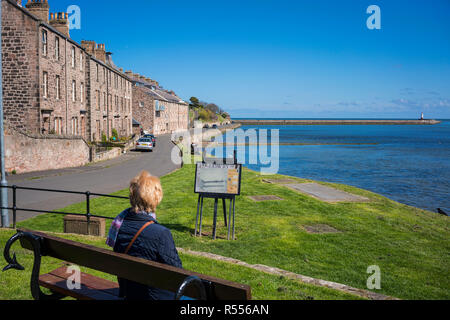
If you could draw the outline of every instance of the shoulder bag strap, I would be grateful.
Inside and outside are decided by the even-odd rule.
[[[142,227],[135,235],[132,240],[129,244],[124,253],[127,254],[134,243],[141,233],[149,226],[155,222],[153,221],[149,221],[151,222],[148,222],[144,225]]]

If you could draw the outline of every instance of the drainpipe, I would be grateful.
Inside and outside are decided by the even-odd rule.
[[[65,79],[65,91],[66,101],[65,124],[65,135],[69,135],[68,127],[68,123],[69,115],[68,117],[69,103],[69,97],[68,78],[68,72],[67,67],[68,69],[67,54],[67,39],[65,39],[64,54],[64,59]]]
[[[4,128],[3,105],[3,86],[2,79],[3,81],[2,72],[2,46],[1,48],[2,40],[2,1],[0,1],[0,142],[1,164],[1,187],[2,185],[1,194],[1,206],[4,208],[8,208],[8,191],[7,189],[8,183],[6,179],[5,164],[5,151]],[[3,228],[9,227],[9,214],[7,209],[2,209],[1,212],[1,224]]]

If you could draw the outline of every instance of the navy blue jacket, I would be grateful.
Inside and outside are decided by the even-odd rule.
[[[129,255],[180,268],[182,268],[182,263],[178,255],[171,232],[165,227],[157,223],[156,219],[144,214],[137,214],[130,211],[127,215],[119,231],[113,252],[124,253],[127,247],[135,235],[141,228],[145,224],[150,221],[156,222],[147,227],[138,237],[128,252]],[[174,300],[174,293],[159,289],[150,287],[131,281],[119,278],[120,291],[122,296],[129,300]]]

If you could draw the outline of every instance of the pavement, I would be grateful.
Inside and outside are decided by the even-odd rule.
[[[177,147],[171,142],[171,135],[158,136],[155,150],[151,152],[141,152],[131,151],[117,158],[76,168],[71,168],[30,173],[19,175],[11,175],[7,177],[8,185],[16,185],[22,187],[65,190],[83,192],[89,191],[93,193],[108,194],[128,188],[130,180],[143,170],[147,170],[153,175],[160,177],[180,168],[180,165],[174,164],[171,159],[172,150]],[[84,195],[78,195],[22,190],[17,190],[17,208],[47,210],[52,211],[87,200]],[[24,220],[40,215],[36,213],[22,212],[17,211],[17,223]],[[12,206],[12,191],[9,189],[9,205]],[[12,226],[12,213],[10,213],[10,222]]]

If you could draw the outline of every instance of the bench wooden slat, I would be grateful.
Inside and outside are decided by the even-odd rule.
[[[106,293],[105,291],[98,290],[89,287],[81,283],[80,289],[74,290],[67,288],[67,278],[63,278],[55,276],[51,274],[46,274],[39,277],[39,284],[43,287],[64,295],[70,297],[80,300],[119,300],[118,296]]]
[[[212,283],[215,297],[220,300],[251,300],[251,289],[249,286],[185,270],[143,259],[121,254],[108,250],[56,237],[42,233],[19,228],[18,232],[28,232],[33,234],[42,238],[45,251],[45,255],[75,264],[100,271],[133,281],[157,288],[167,290],[172,292],[176,292],[185,279],[190,276],[196,276]],[[201,298],[196,290],[189,288],[184,294],[197,299]],[[31,245],[27,240],[23,239],[21,241],[22,246],[27,249],[32,249]]]
[[[119,285],[117,282],[111,281],[89,274],[81,272],[80,279],[81,283],[85,285],[90,288],[103,291],[107,293],[119,297]],[[57,269],[50,272],[51,275],[65,279],[68,279],[73,273],[67,273],[67,267],[62,267]]]
[[[111,281],[98,277],[92,275],[87,273],[81,272],[80,279],[82,283],[91,288],[104,291],[115,296],[119,296],[119,285],[117,282]],[[62,278],[69,278],[72,274],[67,272],[67,267],[63,267],[56,269],[49,273],[52,275]]]

